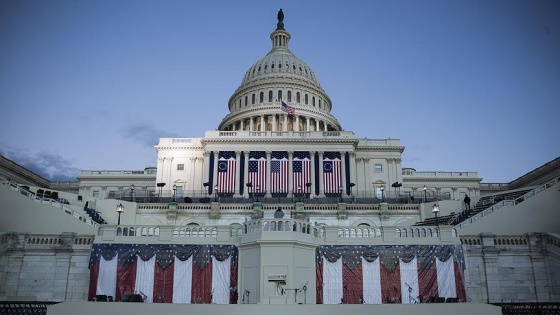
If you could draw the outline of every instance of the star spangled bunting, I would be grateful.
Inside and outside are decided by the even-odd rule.
[[[283,100],[281,103],[282,104],[281,109],[285,112],[289,114],[287,115],[293,116],[295,112],[295,108],[287,105]]]

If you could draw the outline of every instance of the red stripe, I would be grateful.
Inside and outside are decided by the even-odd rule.
[[[418,264],[419,292],[419,298],[421,302],[426,302],[432,297],[438,297],[438,289],[437,272],[435,259],[427,269],[423,269],[419,261]]]
[[[211,303],[212,287],[212,259],[206,265],[204,269],[200,269],[197,263],[193,262],[192,275],[192,284],[191,299],[191,303],[196,304],[207,304]]]
[[[382,263],[380,266],[381,285],[382,295],[382,304],[391,303],[401,303],[401,297],[400,274],[400,266],[396,265],[392,270],[388,270]]]
[[[154,273],[154,284],[153,299],[154,303],[172,303],[173,297],[173,290],[174,268],[174,262],[165,269],[164,269],[156,262]]]
[[[363,279],[362,264],[358,264],[354,269],[350,269],[347,265],[343,263],[342,266],[343,292],[343,302],[346,304],[363,304]]]
[[[89,288],[88,301],[93,301],[96,295],[97,288],[97,284],[99,273],[99,262],[98,260],[96,264],[90,267],[90,277]]]
[[[123,265],[119,264],[117,267],[117,276],[116,293],[115,300],[120,301],[122,295],[128,295],[137,294],[134,291],[135,287],[137,263],[135,259],[126,269]]]

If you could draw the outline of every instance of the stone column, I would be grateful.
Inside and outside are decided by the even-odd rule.
[[[241,151],[235,151],[236,153],[236,169],[235,186],[236,184],[235,190],[241,195],[240,175],[240,159]]]
[[[324,191],[323,174],[323,160],[324,154],[323,150],[318,152],[319,156],[319,171],[318,169],[319,177],[319,197],[325,197]]]
[[[218,163],[219,151],[213,151],[214,155],[214,167],[212,176],[213,180],[213,185],[211,188],[213,193],[214,190],[214,186],[217,185],[217,179],[218,167]]]
[[[340,153],[341,161],[341,181],[340,185],[343,187],[342,196],[346,196],[347,195],[347,191],[346,172],[349,170],[346,170],[345,156],[345,152],[341,151]]]
[[[264,195],[268,198],[271,198],[271,166],[270,168],[271,162],[271,151],[266,151],[267,164],[266,165],[266,195]]]
[[[350,183],[354,183],[356,185],[352,188],[352,192],[355,196],[359,186],[357,182],[356,173],[356,168],[355,153],[353,152],[348,152],[349,157],[350,179]]]
[[[293,192],[293,155],[294,151],[288,151],[288,161],[289,159],[288,168],[288,193]]]
[[[315,192],[315,187],[320,187],[319,184],[319,183],[314,182],[316,177],[315,176],[315,175],[318,170],[315,169],[315,165],[314,161],[315,161],[316,152],[314,151],[312,152],[310,152],[310,160],[311,158],[310,164],[311,166],[310,171],[311,177],[310,181],[312,184],[311,191],[312,189],[312,194],[315,195],[314,190]]]
[[[245,185],[248,181],[248,173],[249,155],[250,151],[244,151],[244,174],[243,174]],[[249,188],[247,188],[245,193],[248,198],[250,192]]]

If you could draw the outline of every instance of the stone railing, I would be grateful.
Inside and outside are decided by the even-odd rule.
[[[321,244],[355,242],[362,243],[376,239],[380,242],[394,242],[406,244],[414,243],[418,244],[459,242],[457,230],[450,226],[431,226],[397,227],[393,226],[385,227],[359,226],[331,226],[313,225],[306,220],[286,218],[254,219],[241,225],[235,224],[228,226],[157,226],[135,225],[104,225],[98,229],[96,242],[147,243],[189,243],[200,244],[223,243],[238,244],[241,237],[246,236],[252,239],[263,237],[268,233],[290,233],[291,237],[296,237],[303,234]]]
[[[248,138],[257,137],[261,138],[268,137],[277,137],[280,135],[284,138],[328,138],[351,139],[355,137],[353,132],[349,131],[207,131],[205,134],[205,138],[230,138],[235,137]]]
[[[514,200],[504,200],[497,203],[469,218],[456,225],[459,229],[467,226],[481,219],[486,216],[491,214],[495,211],[501,208],[514,206],[527,200],[534,197],[540,193],[555,186],[560,182],[560,178],[556,178],[542,185],[538,186],[532,190],[519,197]]]

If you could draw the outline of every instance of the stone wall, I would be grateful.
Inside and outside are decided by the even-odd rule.
[[[489,303],[516,302],[560,302],[560,296],[557,291],[558,285],[558,276],[554,274],[559,267],[558,247],[560,243],[557,237],[551,235],[535,234],[515,236],[497,236],[489,233],[473,237],[461,237],[462,243],[467,247],[467,261],[466,282],[468,299],[472,302]],[[556,240],[555,244],[549,240]]]
[[[0,254],[0,299],[10,300],[69,301],[86,301],[89,282],[89,272],[88,265],[90,249],[93,242],[93,236],[78,236],[73,233],[65,233],[60,235],[51,235],[31,236],[27,234],[4,234],[1,239],[5,251]]]
[[[531,234],[512,236],[498,236],[491,234],[460,238],[467,252],[466,288],[468,301],[478,303],[523,302],[560,302],[560,236],[552,234]],[[88,262],[90,250],[94,237],[77,235],[73,233],[65,233],[58,235],[34,235],[10,233],[0,235],[0,300],[81,301],[87,301],[89,278]]]

